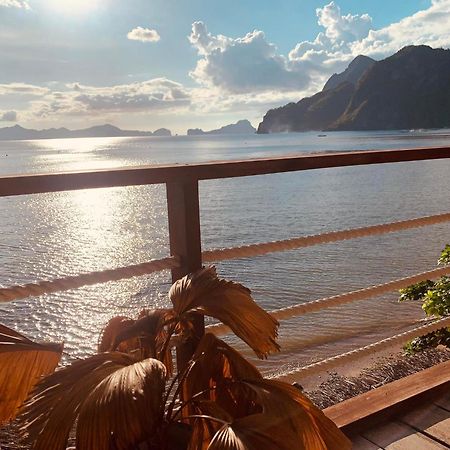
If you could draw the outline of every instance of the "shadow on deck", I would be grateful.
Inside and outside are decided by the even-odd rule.
[[[450,449],[450,360],[431,368],[388,384],[384,386],[326,409],[325,414],[337,423],[340,428],[353,440],[354,450],[374,450],[378,449],[401,450],[419,450]]]

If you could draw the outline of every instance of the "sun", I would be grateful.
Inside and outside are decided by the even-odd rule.
[[[49,8],[55,13],[70,15],[74,15],[87,14],[92,12],[98,8],[102,0],[46,0],[47,6]]]

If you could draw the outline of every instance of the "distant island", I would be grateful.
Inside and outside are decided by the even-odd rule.
[[[104,137],[121,137],[144,136],[172,136],[171,131],[165,128],[161,128],[153,132],[132,130],[124,130],[109,124],[94,126],[89,128],[77,130],[70,130],[66,128],[54,128],[41,130],[27,129],[17,125],[0,129],[0,140],[24,140],[47,139],[81,138]]]
[[[312,96],[267,112],[258,128],[258,134],[281,132],[320,130],[374,130],[440,128],[450,127],[450,50],[436,49],[422,45],[405,47],[392,56],[380,61],[376,61],[361,55],[354,59],[343,73],[333,75],[327,82],[322,91]]]
[[[222,127],[218,129],[208,131],[204,131],[198,128],[192,129],[187,130],[187,136],[202,135],[207,135],[230,134],[251,134],[256,132],[256,130],[251,124],[248,120],[240,120],[234,124],[230,124]]]

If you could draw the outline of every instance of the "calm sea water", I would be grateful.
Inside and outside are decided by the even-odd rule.
[[[450,161],[442,160],[319,170],[205,182],[200,183],[202,239],[204,249],[233,246],[368,225],[450,211]],[[0,287],[115,267],[162,257],[168,254],[167,215],[164,186],[144,186],[0,198]],[[154,138],[105,138],[0,142],[0,174],[48,172],[215,160],[253,158],[322,151],[443,146],[450,145],[450,130],[435,132],[329,133],[324,138],[311,133],[259,136],[255,135]],[[240,282],[251,288],[256,301],[269,310],[364,287],[433,268],[441,248],[450,240],[450,223],[409,231],[216,264],[220,275]],[[159,274],[28,299],[0,306],[0,321],[36,339],[65,340],[66,352],[75,357],[93,353],[99,332],[110,317],[120,314],[134,317],[142,307],[166,306],[170,279],[167,271]],[[388,295],[282,322],[280,333],[281,353],[260,364],[264,370],[284,370],[351,349],[407,329],[423,317],[418,304],[397,304],[397,294]],[[237,347],[247,352],[242,344],[236,342]]]

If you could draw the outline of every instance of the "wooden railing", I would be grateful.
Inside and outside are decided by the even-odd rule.
[[[170,267],[173,281],[200,268],[203,262],[202,255],[198,185],[201,180],[228,178],[336,167],[403,162],[450,158],[450,147],[414,149],[311,154],[301,156],[251,160],[214,162],[196,164],[147,166],[134,168],[47,174],[15,175],[0,177],[0,197],[109,187],[156,184],[165,184],[167,196],[170,250],[171,257],[166,266],[160,264],[161,267]],[[51,281],[38,284],[0,290],[0,300],[6,301],[31,295],[38,295],[46,290],[45,286],[51,286]],[[123,268],[119,270],[104,271],[104,277],[99,276],[98,282],[133,276],[133,272]],[[190,356],[192,349],[188,346],[179,353],[179,363],[183,364]],[[203,318],[198,317],[195,330],[201,335],[204,331]],[[431,217],[435,220],[442,221],[450,219],[450,214]],[[108,278],[107,272],[114,272],[119,278]],[[151,272],[142,269],[134,275]],[[56,283],[48,293],[59,289]],[[21,290],[21,296],[10,294]],[[89,279],[89,274],[84,274],[85,279]]]

